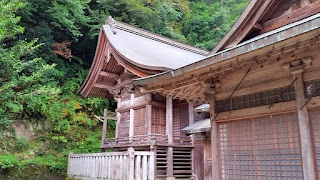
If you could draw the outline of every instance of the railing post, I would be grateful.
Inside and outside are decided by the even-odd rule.
[[[128,150],[129,157],[128,164],[128,177],[127,175],[128,180],[134,180],[134,171],[135,173],[134,169],[135,159],[134,149],[133,147],[129,147]]]
[[[68,156],[68,164],[67,175],[70,176],[72,171],[71,170],[72,165],[71,164],[72,162],[71,157],[73,154],[71,151]]]
[[[148,179],[150,180],[154,180],[155,178],[155,154],[153,151],[150,156],[149,163]]]

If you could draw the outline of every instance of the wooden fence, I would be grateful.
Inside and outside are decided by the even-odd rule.
[[[70,153],[68,160],[68,176],[74,178],[82,179],[107,180],[155,180],[154,163],[154,152],[139,151],[135,151],[131,148],[126,152],[107,152],[103,153],[81,154],[74,154]]]

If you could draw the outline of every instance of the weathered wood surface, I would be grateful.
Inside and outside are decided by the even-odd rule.
[[[70,177],[81,179],[110,180],[126,180],[130,179],[139,180],[154,180],[154,152],[140,151],[138,152],[133,150],[126,152],[109,152],[103,153],[81,154],[74,154],[70,153],[68,160],[68,170],[67,174]]]

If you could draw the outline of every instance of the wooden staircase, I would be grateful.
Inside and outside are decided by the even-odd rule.
[[[176,147],[178,148],[173,148],[173,176],[177,179],[192,179],[192,148],[180,148]]]
[[[167,176],[167,147],[158,147],[156,151],[156,178],[159,179],[165,179]]]
[[[192,148],[173,147],[173,175],[176,179],[183,180],[188,180],[192,179]],[[156,154],[156,179],[159,180],[165,180],[167,176],[167,166],[168,168],[167,159],[167,147],[157,147]]]

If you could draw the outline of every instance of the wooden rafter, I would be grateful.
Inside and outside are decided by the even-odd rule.
[[[113,79],[118,80],[120,77],[120,75],[118,74],[105,71],[101,71],[99,75],[101,76],[113,78]]]
[[[268,21],[263,24],[263,31],[262,29],[261,33],[267,32],[274,29],[278,28],[282,26],[299,20],[305,18],[309,16],[320,12],[320,1],[317,1],[311,4],[309,3],[304,3],[305,5],[301,8],[293,11],[289,13],[285,14],[281,16]]]

